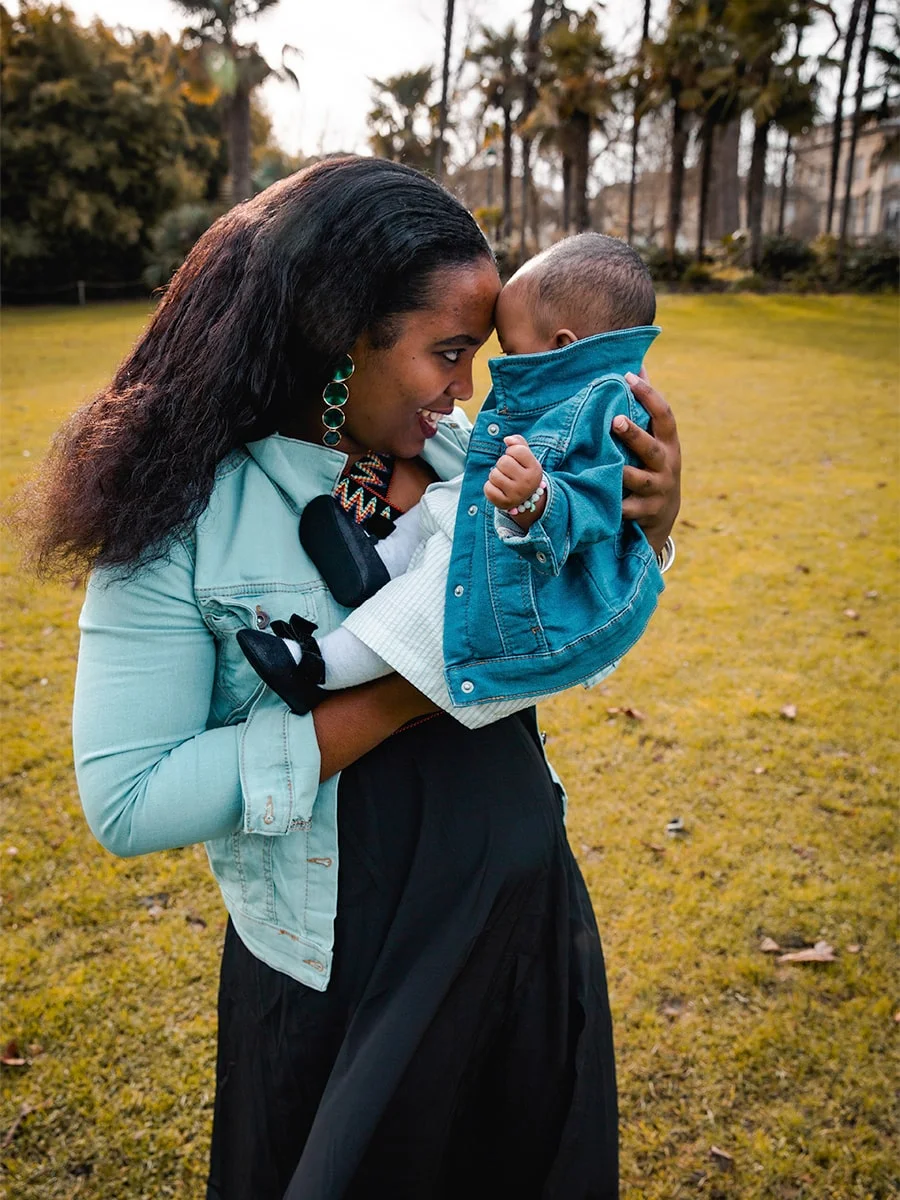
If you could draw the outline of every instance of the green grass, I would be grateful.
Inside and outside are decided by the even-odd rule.
[[[592,893],[605,947],[617,1031],[625,1197],[634,1200],[692,1197],[773,1200],[849,1200],[895,1196],[900,1183],[896,1138],[896,906],[898,402],[896,298],[663,297],[659,318],[666,331],[647,363],[653,379],[674,402],[685,449],[684,503],[669,586],[648,635],[602,689],[559,696],[541,709],[551,754],[570,789],[569,832]],[[3,1043],[14,1038],[28,1065],[3,1068],[2,1155],[10,1197],[200,1197],[211,1114],[217,958],[225,918],[201,848],[118,862],[95,845],[80,815],[67,740],[80,592],[64,584],[44,588],[22,574],[8,545],[4,560],[3,678],[5,808],[0,844],[4,971]],[[143,305],[3,314],[2,488],[4,496],[41,454],[58,420],[107,376],[147,316]],[[837,951],[833,964],[781,965],[758,949],[764,935],[788,948],[825,938]],[[678,815],[688,830],[678,841],[665,835],[665,824]],[[143,898],[165,892],[168,905],[152,913]],[[640,721],[607,712],[630,705],[645,715]]]

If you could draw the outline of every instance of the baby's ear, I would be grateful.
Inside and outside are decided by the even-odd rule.
[[[554,348],[561,348],[570,344],[578,340],[574,332],[567,328],[564,328],[557,331],[553,339]]]

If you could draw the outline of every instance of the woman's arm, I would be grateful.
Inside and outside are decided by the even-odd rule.
[[[345,768],[386,739],[404,724],[418,716],[439,711],[438,707],[399,675],[390,675],[376,681],[337,693],[321,702],[312,712],[321,758],[320,779],[324,780]]]
[[[177,542],[165,562],[154,564],[125,582],[94,574],[83,609],[73,725],[76,774],[85,815],[96,837],[112,853],[129,856],[220,838],[237,831],[266,835],[282,835],[310,816],[319,783],[388,736],[406,721],[431,706],[407,684],[386,680],[327,700],[316,726],[311,715],[296,716],[267,688],[261,693],[244,723],[207,730],[216,666],[216,644],[198,609],[193,592],[193,564],[186,548]]]
[[[644,464],[644,468],[625,466],[623,481],[630,494],[623,500],[622,517],[633,520],[641,527],[654,550],[660,552],[674,525],[680,505],[681,450],[674,416],[669,406],[647,380],[629,373],[626,378],[635,397],[651,417],[651,433],[645,432],[623,415],[614,419],[613,428],[617,436]]]

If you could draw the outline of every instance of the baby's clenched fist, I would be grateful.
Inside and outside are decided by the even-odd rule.
[[[492,469],[484,486],[484,494],[493,505],[502,510],[508,510],[525,502],[539,489],[543,475],[542,467],[521,435],[512,435],[505,438],[506,450]],[[534,512],[518,514],[514,519],[526,528],[541,514],[546,498],[542,495]]]

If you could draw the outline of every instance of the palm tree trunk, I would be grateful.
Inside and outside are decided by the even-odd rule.
[[[502,203],[503,207],[502,224],[502,237],[504,242],[508,243],[512,236],[513,219],[512,206],[512,136],[513,126],[510,107],[506,106],[503,110],[502,173]]]
[[[843,128],[843,105],[844,93],[851,63],[862,0],[853,0],[853,6],[849,17],[841,66],[832,132],[832,142],[828,200],[825,233],[831,233],[833,221],[839,169],[840,150]]]
[[[738,229],[740,225],[740,188],[738,174],[738,164],[740,133],[740,119],[738,118],[719,128],[715,138],[710,175],[708,203],[707,234],[713,239],[722,238]]]
[[[249,198],[252,193],[250,165],[250,93],[246,86],[239,83],[228,104],[227,117],[227,128],[232,197],[232,202],[236,204]]]
[[[580,233],[589,230],[591,225],[589,209],[588,184],[590,157],[590,119],[587,113],[577,112],[572,116],[573,134],[573,182],[574,220],[576,232]]]
[[[627,234],[626,239],[629,243],[633,240],[637,174],[637,161],[640,119],[640,107],[643,97],[643,87],[640,82],[635,90],[633,112],[633,119],[631,135],[631,164],[628,199]],[[643,66],[644,47],[649,38],[650,6],[651,0],[644,0],[641,49],[638,63]]]
[[[751,161],[748,176],[747,203],[747,217],[750,239],[750,263],[753,271],[758,271],[761,263],[762,251],[762,224],[766,175],[766,163],[770,122],[765,121],[755,127]]]
[[[537,95],[537,73],[541,32],[546,4],[546,0],[532,0],[531,13],[525,51],[524,93],[520,120],[524,122],[533,110]],[[532,139],[524,136],[521,141],[522,153],[522,206],[521,219],[520,262],[524,262],[527,252],[527,232],[529,221],[531,190],[531,155]]]
[[[778,222],[778,235],[783,237],[785,229],[785,220],[788,186],[789,170],[792,152],[792,136],[788,132],[785,147],[782,168],[780,188]]]
[[[572,157],[566,152],[562,153],[562,203],[561,226],[563,234],[568,234],[571,227],[571,203],[572,181]]]
[[[681,223],[686,150],[688,135],[685,111],[673,101],[671,146],[672,157],[669,184],[669,200],[666,236],[666,249],[670,265],[674,264],[677,239]]]
[[[837,281],[842,281],[848,232],[856,149],[861,122],[865,89],[865,75],[877,0],[866,0],[866,9],[858,62],[858,77],[850,143],[847,156],[845,189],[842,207],[837,259]]]
[[[434,171],[436,179],[440,181],[443,175],[445,147],[445,137],[447,121],[451,46],[455,0],[445,0],[445,20],[442,74],[442,83],[438,117],[438,134],[435,146],[435,156]]]
[[[701,134],[701,154],[699,182],[696,261],[701,264],[704,254],[708,207],[709,188],[712,166],[715,127],[711,119],[707,118],[704,122]]]

